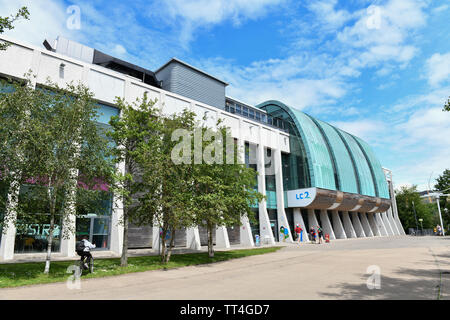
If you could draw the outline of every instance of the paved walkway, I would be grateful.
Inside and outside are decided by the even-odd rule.
[[[412,237],[405,236],[390,238],[373,238],[337,240],[329,244],[321,244],[289,245],[275,253],[249,257],[213,264],[188,267],[165,271],[161,270],[130,274],[113,277],[81,280],[81,289],[68,289],[65,283],[61,283],[0,290],[0,299],[204,299],[409,299],[444,299],[450,299],[450,238],[434,237]],[[381,289],[367,289],[368,266],[377,266],[381,272]]]

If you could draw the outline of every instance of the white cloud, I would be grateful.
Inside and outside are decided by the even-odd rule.
[[[6,31],[5,35],[36,45],[41,45],[45,38],[55,39],[57,35],[68,35],[72,32],[66,28],[66,21],[69,16],[66,12],[66,8],[61,1],[49,0],[32,1],[20,0],[13,1],[7,0],[0,0],[0,16],[8,16],[17,12],[19,8],[26,6],[30,13],[30,20],[19,20],[14,24],[15,28],[10,31]]]
[[[352,60],[351,64],[355,67],[377,66],[384,62],[393,61],[399,62],[404,64],[410,61],[418,50],[413,46],[406,43],[412,31],[425,25],[426,21],[426,15],[423,10],[426,4],[422,1],[410,0],[391,0],[383,6],[372,6],[365,10],[361,10],[357,13],[358,19],[355,24],[346,27],[338,33],[337,39],[349,48],[357,49],[360,53]],[[367,10],[372,7],[374,10]],[[373,17],[376,12],[376,18]],[[371,21],[375,19],[375,23]]]
[[[335,121],[331,123],[338,128],[361,138],[371,144],[375,144],[378,142],[373,138],[378,134],[376,133],[382,132],[386,130],[386,124],[381,121],[376,120],[362,119],[347,121]]]
[[[150,6],[150,14],[153,18],[157,16],[164,17],[160,20],[165,23],[181,24],[180,39],[183,44],[187,46],[194,36],[194,32],[199,28],[213,26],[229,19],[236,27],[247,20],[254,20],[266,15],[270,10],[285,0],[162,0]]]
[[[123,57],[127,54],[127,50],[121,45],[120,44],[116,44],[112,50],[112,51],[115,55],[119,57]]]
[[[335,7],[338,1],[336,0],[325,0],[321,1],[313,1],[306,7],[314,13],[322,24],[322,26],[333,29],[341,27],[344,24],[353,17],[348,11],[344,10],[335,10]]]
[[[437,86],[443,82],[448,82],[450,79],[450,52],[444,54],[436,53],[426,61],[426,70],[429,84],[433,86]]]

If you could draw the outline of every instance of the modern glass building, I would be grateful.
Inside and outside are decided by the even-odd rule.
[[[252,106],[225,95],[227,83],[174,57],[154,72],[110,56],[96,50],[60,37],[52,43],[44,41],[44,49],[4,37],[12,45],[5,51],[0,52],[0,77],[21,78],[30,69],[36,76],[34,85],[38,88],[49,78],[61,86],[70,81],[80,81],[90,88],[99,104],[102,115],[96,120],[99,126],[107,126],[111,116],[120,114],[114,103],[116,96],[132,101],[146,93],[169,115],[187,108],[195,112],[199,120],[213,127],[221,118],[241,148],[244,162],[259,173],[255,188],[267,196],[263,202],[254,205],[255,223],[244,216],[239,226],[217,228],[214,241],[217,247],[228,247],[234,244],[254,247],[256,236],[262,244],[280,241],[293,241],[293,230],[298,223],[305,231],[320,226],[331,239],[343,239],[357,237],[390,236],[404,234],[396,209],[391,173],[382,167],[371,147],[361,139],[279,101],[268,101]],[[53,250],[64,256],[74,256],[76,240],[85,234],[101,250],[108,250],[117,254],[121,254],[123,239],[123,228],[119,223],[122,213],[121,201],[113,194],[108,194],[102,202],[104,212],[100,214],[86,212],[73,221],[59,221],[59,229],[68,224],[77,232],[67,239],[57,237]],[[0,246],[0,260],[11,259],[17,254],[42,252],[45,247],[47,226],[45,219],[39,224],[24,221],[15,226],[7,225],[3,228]],[[159,226],[138,227],[130,225],[129,248],[151,248],[159,250]],[[198,249],[207,242],[206,231],[200,228],[176,231],[175,245]],[[0,180],[0,196],[8,197],[8,186],[2,185]],[[7,209],[0,208],[0,219]],[[287,235],[279,232],[288,229]]]

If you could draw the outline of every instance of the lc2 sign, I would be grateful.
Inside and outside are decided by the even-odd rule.
[[[307,206],[312,203],[316,196],[316,188],[304,188],[306,189],[302,189],[292,190],[287,192],[287,201],[288,207],[303,207]]]

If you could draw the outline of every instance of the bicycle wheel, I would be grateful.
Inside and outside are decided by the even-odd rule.
[[[89,260],[89,272],[92,273],[94,272],[94,260],[92,256],[91,256]]]

